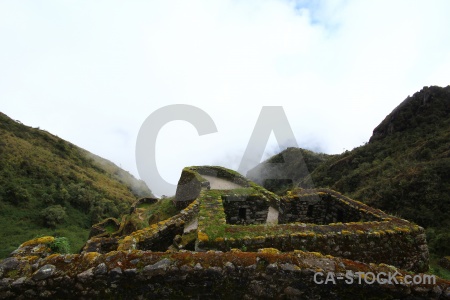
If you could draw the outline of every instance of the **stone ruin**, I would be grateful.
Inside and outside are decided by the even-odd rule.
[[[91,237],[82,251],[105,253],[115,250],[125,251],[129,250],[174,251],[188,250],[193,251],[230,251],[235,248],[247,251],[256,251],[262,248],[274,248],[284,252],[299,250],[316,252],[369,263],[386,263],[411,271],[422,272],[427,270],[429,258],[424,228],[390,215],[328,189],[290,191],[287,195],[280,197],[268,191],[235,172],[221,167],[200,166],[184,168],[182,173],[174,201],[175,207],[183,207],[180,213],[168,219],[138,230],[126,230],[126,224],[114,225],[123,229],[109,235],[104,233]],[[92,228],[99,232],[97,225]],[[269,210],[273,214],[269,218]]]
[[[314,273],[318,270],[343,273],[360,271],[383,272],[398,272],[400,277],[412,272],[425,272],[428,268],[428,249],[423,228],[327,189],[309,190],[293,190],[281,198],[235,172],[221,167],[199,166],[183,168],[174,202],[180,212],[173,217],[140,229],[130,227],[124,215],[121,221],[109,219],[93,226],[90,238],[80,254],[53,254],[48,245],[53,237],[41,238],[24,243],[11,256],[0,263],[0,299],[57,297],[64,298],[142,297],[175,298],[209,297],[258,299],[262,297],[289,299],[316,299],[320,298],[339,299],[348,297],[405,298],[450,299],[450,282],[439,279],[433,284],[420,284],[412,286],[354,285],[318,285],[313,282]],[[128,217],[139,213],[137,202],[130,210]],[[158,199],[147,199],[148,203],[154,203]]]

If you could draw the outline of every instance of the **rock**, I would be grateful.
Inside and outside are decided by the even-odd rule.
[[[119,267],[117,267],[113,269],[110,272],[110,276],[113,277],[118,277],[122,275],[122,269]]]
[[[230,262],[227,262],[225,265],[225,269],[228,271],[233,271],[235,268],[234,264]]]
[[[12,284],[12,286],[16,288],[20,286],[26,281],[26,277],[20,277],[19,279],[15,280]]]
[[[184,265],[180,267],[180,270],[184,272],[188,272],[192,270],[192,267],[189,265]]]
[[[104,263],[100,263],[96,268],[95,266],[94,274],[97,275],[102,275],[106,274],[108,270],[106,264]]]
[[[295,265],[287,263],[285,264],[281,264],[281,269],[284,271],[297,271],[299,268]]]
[[[37,281],[45,279],[52,276],[55,272],[56,270],[56,266],[49,264],[47,264],[43,266],[37,271],[33,274],[32,279]]]
[[[80,281],[84,283],[89,281],[90,280],[91,280],[94,275],[94,271],[93,273],[94,268],[91,268],[83,272],[78,274],[77,277]]]
[[[269,274],[275,273],[278,269],[278,264],[276,263],[272,263],[274,264],[269,264],[266,268],[266,272]]]
[[[0,280],[0,289],[7,287],[9,287],[10,284],[13,280],[10,278],[4,278]]]
[[[19,266],[20,262],[19,261],[16,257],[11,257],[4,259],[0,264],[0,272],[2,271],[6,272],[10,270],[15,269]]]
[[[194,266],[194,270],[202,270],[203,268],[201,264],[199,263],[198,263]]]
[[[169,259],[165,258],[152,265],[148,265],[144,267],[143,272],[147,274],[149,274],[156,275],[161,274],[169,268],[171,264],[171,262]]]
[[[284,293],[287,297],[289,299],[300,299],[300,297],[303,293],[299,290],[289,286],[288,287],[284,289]]]
[[[32,263],[31,267],[33,271],[33,272],[37,270],[39,267],[39,262],[37,262],[33,264]]]

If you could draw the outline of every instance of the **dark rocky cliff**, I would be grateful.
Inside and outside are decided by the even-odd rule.
[[[412,96],[408,97],[387,116],[374,130],[370,142],[380,140],[391,134],[408,130],[413,130],[418,127],[430,127],[448,119],[450,116],[450,86],[443,88],[436,86],[432,86],[428,87],[424,87],[421,91],[417,92]]]

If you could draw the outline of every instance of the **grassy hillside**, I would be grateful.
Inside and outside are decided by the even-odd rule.
[[[130,204],[139,197],[151,196],[151,192],[143,182],[136,179],[130,174],[111,163],[53,135],[45,131],[26,126],[0,113],[0,238],[2,242],[0,249],[0,258],[6,256],[21,243],[41,234],[63,236],[68,237],[72,245],[72,251],[77,251],[87,239],[91,225],[106,217],[117,217],[129,211]]]
[[[450,208],[450,87],[426,87],[404,101],[376,127],[369,143],[336,156],[331,156],[311,171],[310,176],[301,176],[297,183],[302,187],[309,187],[311,180],[316,187],[328,187],[381,209],[415,222],[426,228],[431,252],[440,256],[450,254],[450,219],[448,215]]]

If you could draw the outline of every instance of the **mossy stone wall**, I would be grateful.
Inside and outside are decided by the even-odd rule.
[[[279,224],[284,224],[298,222],[319,224],[322,225],[332,223],[341,222],[346,223],[350,222],[369,221],[381,221],[380,217],[352,206],[348,202],[333,195],[326,193],[315,193],[281,198],[279,210]]]
[[[357,278],[352,285],[339,280],[335,283],[319,284],[314,281],[316,272],[350,274],[358,272],[372,272],[375,276],[382,273],[397,274],[396,280],[400,280],[409,273],[388,265],[366,264],[334,257],[299,251],[292,253],[278,253],[268,248],[254,253],[235,252],[222,253],[218,252],[196,253],[189,252],[169,253],[137,251],[116,251],[106,254],[101,254],[93,252],[76,255],[52,255],[42,259],[31,259],[27,257],[14,257],[0,263],[0,299],[186,299],[450,299],[450,281],[437,279],[435,284],[404,285],[378,284],[367,284],[363,279],[359,285]],[[316,276],[316,280],[325,280],[325,276]]]
[[[369,230],[362,232],[357,232],[349,227],[342,225],[342,229],[325,234],[321,234],[309,231],[278,235],[269,235],[265,236],[263,232],[259,237],[227,238],[217,241],[209,241],[208,246],[200,245],[203,249],[214,249],[225,251],[235,248],[241,249],[245,247],[246,251],[255,251],[261,248],[274,248],[284,252],[299,250],[315,252],[319,252],[323,254],[341,257],[368,263],[386,263],[400,268],[417,272],[424,272],[428,270],[429,256],[425,233],[422,227],[410,228],[403,227],[398,230],[376,231]],[[371,225],[375,228],[377,224],[366,224]]]
[[[262,224],[266,223],[268,213],[269,205],[268,201],[256,195],[222,195],[222,200],[223,206],[226,216],[226,224],[243,224],[247,225],[254,224]]]

